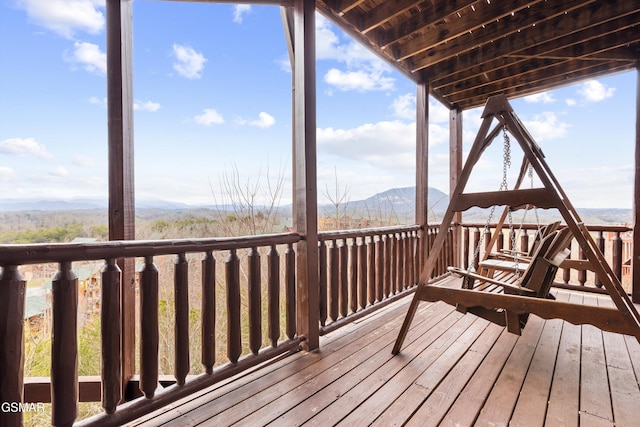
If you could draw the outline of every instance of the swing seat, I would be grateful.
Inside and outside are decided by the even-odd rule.
[[[543,238],[559,229],[561,221],[556,221],[545,225],[537,232],[533,243],[529,251],[520,251],[504,249],[498,252],[492,252],[487,256],[487,260],[498,260],[513,261],[516,257],[520,260],[527,262],[531,260],[535,253],[538,246]]]
[[[429,300],[442,300],[454,306],[463,313],[470,313],[486,319],[502,326],[506,326],[508,331],[519,335],[526,324],[529,314],[524,306],[521,313],[501,307],[495,300],[496,295],[502,297],[554,299],[549,293],[559,265],[569,254],[567,247],[572,237],[570,230],[566,228],[561,231],[556,231],[544,237],[538,245],[531,261],[520,277],[514,281],[504,281],[474,273],[454,267],[449,267],[449,271],[462,277],[462,285],[460,289],[440,287],[436,285],[425,286],[421,296]],[[461,302],[456,291],[465,292],[471,292],[475,297],[471,299],[471,304]]]

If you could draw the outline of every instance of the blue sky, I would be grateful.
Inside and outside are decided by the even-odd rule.
[[[133,4],[134,21],[135,175],[137,200],[160,199],[195,204],[210,204],[221,199],[219,179],[237,169],[242,184],[263,182],[283,176],[282,205],[291,201],[291,74],[279,7],[135,0]],[[107,197],[106,62],[104,0],[3,0],[0,4],[0,200],[20,198],[65,199]],[[415,185],[415,85],[345,35],[323,18],[317,15],[318,183],[321,204],[327,202],[326,189],[335,187],[335,178],[353,201],[392,188]],[[552,170],[576,207],[632,207],[636,78],[635,70],[512,101],[513,108],[542,147]],[[448,111],[431,98],[430,133],[430,185],[448,192]],[[473,175],[469,190],[498,190],[501,179],[501,147],[498,140],[482,158]],[[464,147],[467,152],[479,126],[481,108],[464,112]],[[511,176],[516,175],[521,158],[515,153]]]

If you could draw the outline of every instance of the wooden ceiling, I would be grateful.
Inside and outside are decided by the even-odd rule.
[[[502,93],[511,98],[536,93],[589,78],[636,68],[640,57],[640,0],[371,0],[317,0],[317,10],[417,83],[429,82],[431,94],[449,108],[467,109],[483,105],[489,96]]]

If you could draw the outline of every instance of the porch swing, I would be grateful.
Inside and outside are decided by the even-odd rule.
[[[459,311],[471,313],[506,327],[509,332],[520,334],[531,313],[546,319],[560,318],[573,324],[591,324],[603,330],[634,336],[640,343],[640,315],[556,179],[545,160],[542,151],[518,118],[504,95],[489,97],[482,115],[483,120],[448,206],[418,281],[417,287],[392,352],[399,353],[420,301],[443,301],[456,307]],[[540,237],[531,258],[519,268],[516,255],[515,270],[508,281],[453,267],[448,268],[452,275],[437,283],[428,283],[438,258],[455,212],[462,212],[472,207],[491,208],[499,205],[506,206],[499,225],[487,247],[492,248],[502,226],[512,210],[528,207],[558,210],[567,225],[561,230],[550,230]],[[615,308],[568,303],[549,298],[549,291],[558,268],[568,256],[567,246],[574,237],[582,249],[590,266],[611,298]],[[508,190],[504,181],[499,191],[476,193],[463,193],[475,163],[501,131],[510,133],[518,143],[524,154],[522,169],[513,190]],[[535,170],[543,188],[520,189],[526,169]],[[490,131],[494,118],[499,123]]]

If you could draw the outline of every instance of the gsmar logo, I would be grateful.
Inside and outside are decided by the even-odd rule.
[[[2,402],[0,405],[0,412],[7,413],[30,412],[44,412],[45,408],[45,404],[41,402],[34,403],[10,402]]]

